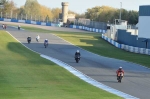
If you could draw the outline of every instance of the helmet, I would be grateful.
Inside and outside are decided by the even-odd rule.
[[[44,39],[47,41],[49,39]]]
[[[75,51],[78,53],[79,53],[79,50]]]
[[[122,67],[119,67],[119,69],[122,69]]]

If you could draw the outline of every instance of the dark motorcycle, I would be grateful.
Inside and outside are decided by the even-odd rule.
[[[46,49],[48,46],[48,42],[45,42],[44,45]]]
[[[76,63],[78,63],[80,59],[80,56],[78,55],[75,56]]]
[[[120,82],[122,81],[124,74],[123,76],[123,72],[118,73],[118,77],[117,75],[118,79],[117,77],[118,82],[122,83]]]
[[[20,30],[20,27],[18,27],[18,30]]]
[[[31,37],[28,37],[27,40],[28,44],[32,43],[31,42]]]
[[[2,28],[5,29],[5,25],[2,25]]]

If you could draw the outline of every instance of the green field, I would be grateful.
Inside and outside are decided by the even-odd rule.
[[[132,62],[143,65],[149,67],[150,67],[150,56],[146,55],[139,54],[133,53],[128,52],[117,48],[113,46],[109,43],[101,38],[101,35],[97,33],[81,33],[69,32],[65,32],[53,31],[47,30],[36,28],[31,27],[23,26],[24,29],[34,32],[51,33],[53,33],[62,38],[82,48],[97,54],[108,57],[124,60],[131,62]]]
[[[109,93],[93,86],[81,80],[63,68],[58,66],[55,64],[47,60],[42,58],[37,54],[29,50],[23,46],[10,36],[10,35],[3,31],[0,31],[0,83],[0,99],[121,99],[121,98],[115,95]]]

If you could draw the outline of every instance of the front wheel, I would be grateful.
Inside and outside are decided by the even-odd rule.
[[[79,59],[76,59],[76,63],[80,62],[79,61]]]

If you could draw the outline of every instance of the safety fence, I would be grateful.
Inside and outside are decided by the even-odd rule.
[[[72,25],[70,25],[70,28],[72,28],[84,30],[92,32],[102,33],[106,33],[106,30],[93,28],[88,27],[84,26]]]
[[[102,33],[102,38],[110,43],[116,47],[130,52],[142,54],[150,55],[150,49],[143,48],[135,47],[123,44],[119,44],[119,43],[109,38],[103,34]]]
[[[0,18],[0,21],[11,22],[24,23],[29,24],[40,25],[44,26],[48,26],[61,27],[62,24],[60,23],[56,24],[58,23],[46,22],[34,21],[28,20],[24,20],[10,19]],[[100,29],[90,28],[85,26],[71,25],[70,24],[70,28],[80,29],[93,32],[104,33],[106,32],[106,30]]]
[[[28,20],[24,20],[10,19],[0,18],[0,21],[11,22],[15,22],[22,23],[31,24],[40,25],[47,26],[51,26],[54,25],[50,22],[46,22],[34,21]]]

